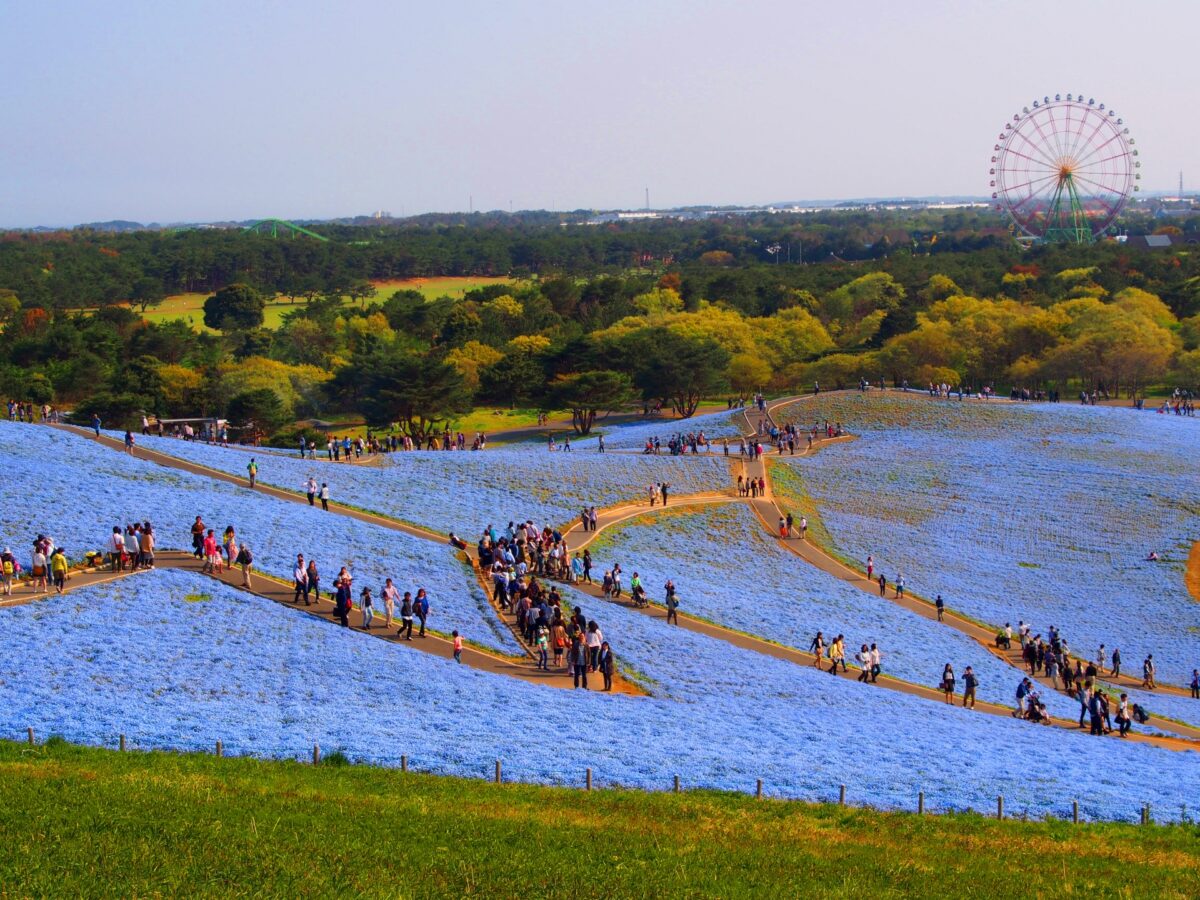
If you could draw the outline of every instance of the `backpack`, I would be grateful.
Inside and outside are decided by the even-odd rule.
[[[1149,714],[1145,711],[1143,707],[1135,703],[1133,706],[1133,719],[1140,724],[1145,724],[1149,718]]]

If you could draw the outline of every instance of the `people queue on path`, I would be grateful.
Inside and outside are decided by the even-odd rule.
[[[550,657],[553,653],[553,666],[571,674],[576,688],[588,688],[588,674],[601,674],[605,691],[612,691],[615,661],[610,643],[605,639],[599,624],[585,615],[581,607],[569,608],[553,583],[548,588],[539,580],[592,583],[592,560],[589,550],[573,558],[562,533],[548,526],[539,529],[530,518],[523,523],[510,522],[502,532],[490,524],[483,529],[476,548],[480,571],[490,576],[493,587],[492,598],[501,611],[515,616],[517,633],[527,645],[536,650],[539,670],[550,671]],[[583,516],[586,523],[593,520],[586,509]]]

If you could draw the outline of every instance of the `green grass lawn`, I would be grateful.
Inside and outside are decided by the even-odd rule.
[[[921,817],[704,792],[677,795],[500,785],[357,766],[332,767],[191,755],[124,753],[75,747],[56,742],[34,747],[0,741],[0,896],[196,896],[767,897],[826,896],[849,897],[1195,897],[1200,878],[1200,831],[1194,826],[1073,825],[1061,822],[998,822],[971,815]]]
[[[466,291],[493,284],[509,283],[511,279],[504,277],[447,277],[397,280],[376,282],[377,294],[375,300],[381,302],[397,290],[408,289],[419,290],[428,300],[443,296],[461,297]],[[211,331],[203,324],[203,304],[210,292],[175,294],[156,307],[151,308],[142,316],[148,321],[157,323],[181,318],[187,320],[198,330]],[[275,329],[281,325],[284,313],[303,307],[304,300],[293,302],[286,298],[275,298],[268,301],[264,313],[264,328]]]

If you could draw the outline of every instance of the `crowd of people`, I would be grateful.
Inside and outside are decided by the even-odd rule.
[[[549,526],[538,528],[531,519],[521,523],[510,522],[502,532],[489,524],[482,532],[476,548],[479,570],[490,575],[493,586],[493,599],[502,611],[515,616],[517,632],[527,644],[536,650],[539,670],[550,671],[550,664],[571,674],[575,688],[588,688],[588,674],[600,674],[604,691],[611,691],[615,666],[612,648],[595,620],[587,618],[581,607],[570,608],[563,600],[556,585],[545,586],[542,581],[581,582],[591,583],[592,558],[588,550],[573,556],[563,534]],[[589,513],[585,509],[583,519],[589,521]]]
[[[31,423],[38,421],[49,424],[62,422],[62,412],[49,404],[41,404],[39,408],[29,401],[17,401],[10,399],[7,403],[8,421]],[[34,417],[40,413],[40,420]]]

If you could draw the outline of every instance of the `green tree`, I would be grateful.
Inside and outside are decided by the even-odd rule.
[[[230,401],[227,414],[231,422],[237,425],[251,425],[268,434],[275,432],[287,422],[288,416],[284,403],[276,393],[269,388],[261,388],[237,394]]]
[[[204,322],[206,326],[219,330],[250,329],[261,327],[264,320],[265,299],[257,290],[247,284],[235,283],[222,288],[213,295],[207,298],[204,304]]]
[[[560,375],[549,384],[546,396],[548,407],[554,409],[570,408],[572,412],[573,429],[582,436],[590,433],[599,410],[615,410],[632,402],[635,398],[632,382],[628,375],[610,370],[594,370]]]
[[[711,338],[688,336],[666,328],[650,328],[632,335],[626,346],[635,367],[634,381],[645,399],[659,399],[670,402],[683,418],[693,415],[702,397],[725,393],[730,386],[726,372],[730,358],[729,353]]]
[[[459,371],[452,365],[443,360],[419,356],[406,351],[392,349],[371,355],[358,362],[349,376],[359,383],[360,406],[370,424],[382,427],[396,423],[402,432],[420,440],[439,430],[449,419],[470,410],[471,396]],[[339,379],[345,370],[339,370]]]
[[[138,307],[143,315],[152,306],[156,306],[162,303],[166,296],[166,292],[160,279],[147,276],[143,276],[135,282],[130,294],[130,301]]]

